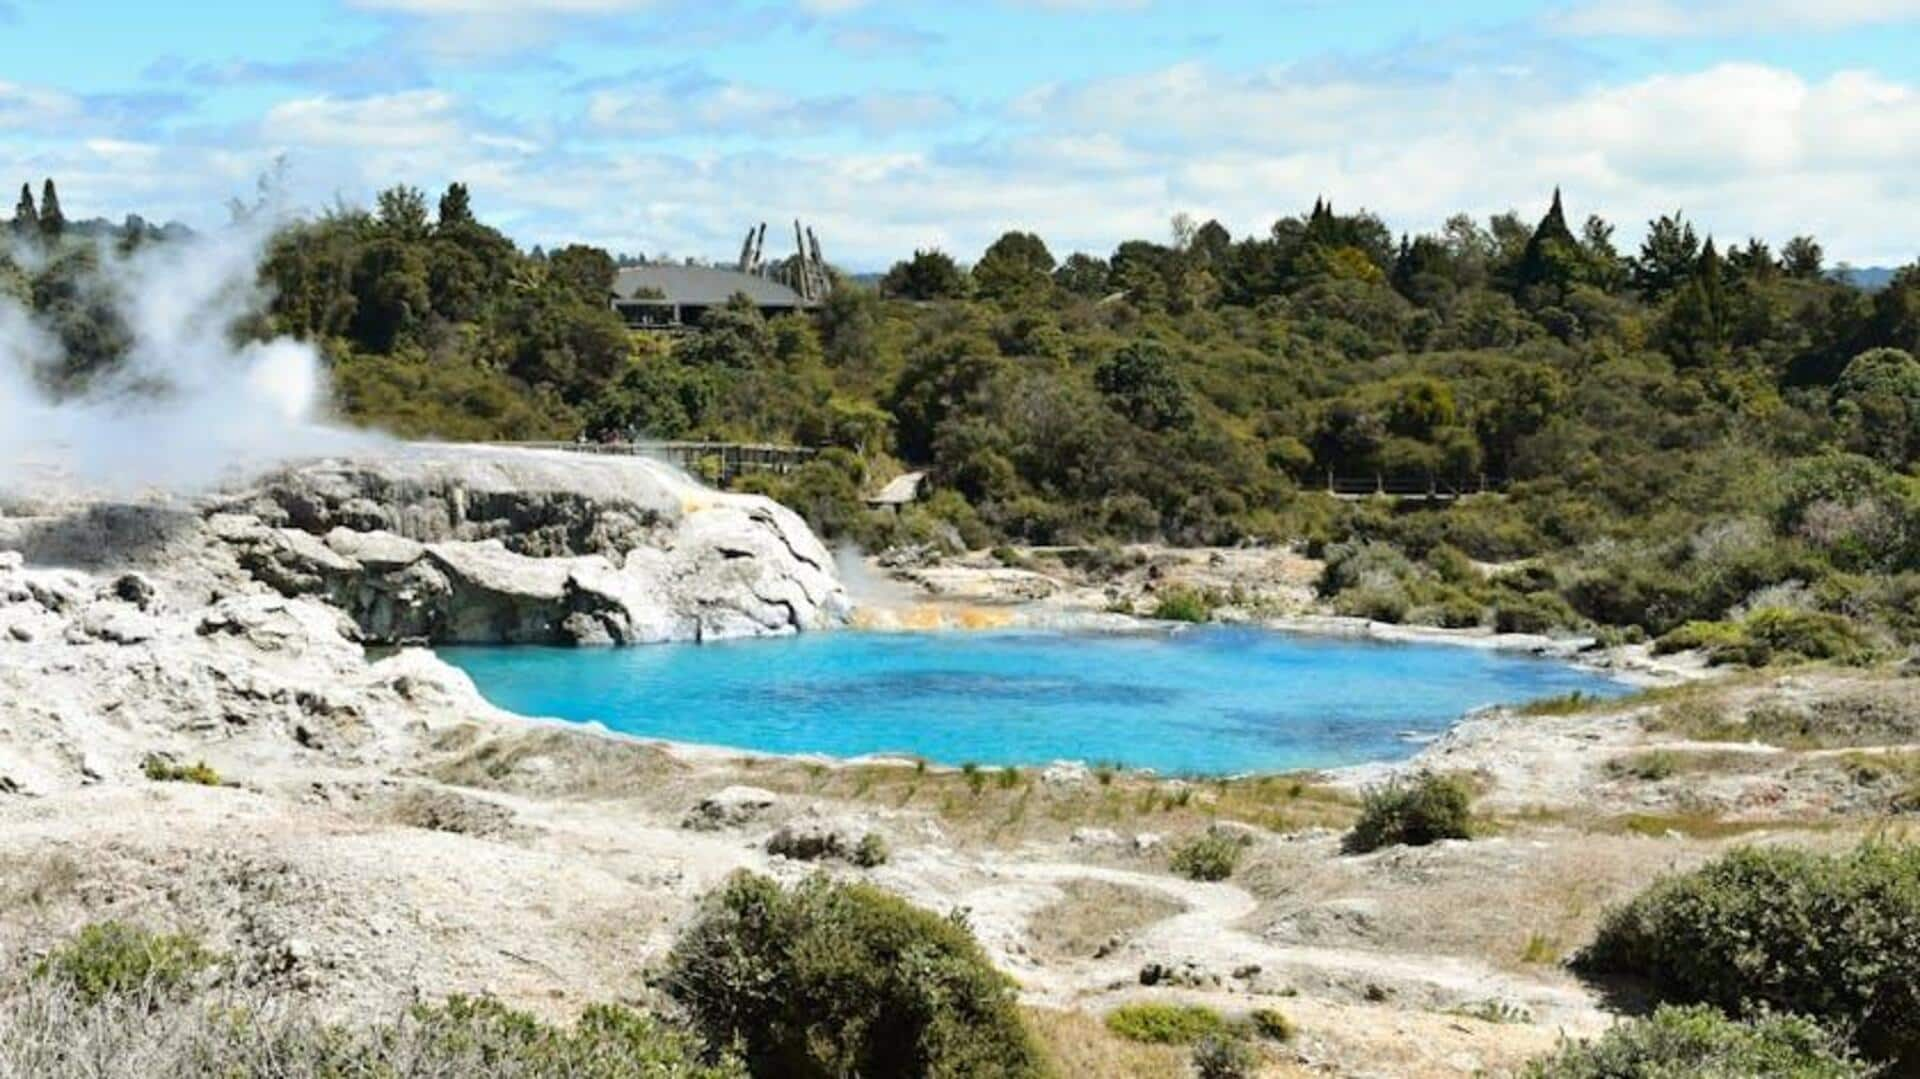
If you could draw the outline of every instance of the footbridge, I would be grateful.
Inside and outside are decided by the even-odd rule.
[[[1472,495],[1503,495],[1510,483],[1506,479],[1479,475],[1466,479],[1425,474],[1386,474],[1339,476],[1328,472],[1323,492],[1339,500],[1358,501],[1381,498],[1397,501],[1417,501],[1448,503]]]
[[[787,445],[697,441],[656,441],[574,442],[555,441],[551,442],[503,442],[494,444],[529,449],[553,450],[595,455],[648,457],[670,463],[698,477],[728,484],[742,475],[757,474],[786,475],[812,460],[818,453],[816,449]]]

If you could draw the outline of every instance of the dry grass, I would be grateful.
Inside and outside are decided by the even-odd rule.
[[[1091,879],[1078,879],[1063,884],[1064,897],[1035,913],[1030,923],[1034,950],[1045,957],[1065,959],[1096,958],[1116,940],[1182,911],[1185,906],[1157,892]]]
[[[1188,1074],[1190,1051],[1186,1047],[1136,1044],[1111,1033],[1099,1018],[1083,1013],[1031,1008],[1024,1010],[1028,1022],[1062,1079],[1161,1079]]]
[[[446,784],[532,795],[587,798],[631,796],[658,791],[662,781],[687,772],[689,767],[658,747],[620,738],[610,738],[587,732],[551,728],[517,731],[486,738],[477,727],[471,725],[452,729],[439,737],[432,748],[445,756],[429,770],[432,777]]]
[[[835,766],[769,759],[744,765],[741,780],[779,792],[923,811],[936,816],[958,837],[1010,846],[1035,839],[1061,839],[1082,826],[1129,827],[1175,835],[1199,832],[1218,820],[1239,821],[1282,833],[1313,827],[1345,828],[1358,812],[1353,797],[1299,776],[1269,776],[1222,780],[1173,781],[1111,768],[1094,768],[1092,778],[1084,784],[1048,784],[1037,769],[950,769],[899,763]]]

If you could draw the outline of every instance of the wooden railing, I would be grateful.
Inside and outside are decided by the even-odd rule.
[[[599,455],[650,457],[668,462],[698,477],[726,484],[743,475],[758,473],[785,475],[813,459],[818,452],[811,448],[785,445],[686,441],[559,442],[498,443],[521,448],[553,450]]]
[[[1451,501],[1469,495],[1503,493],[1508,485],[1508,480],[1482,475],[1466,478],[1429,475],[1375,473],[1371,475],[1339,476],[1327,473],[1325,492],[1339,499],[1352,500],[1380,497],[1401,500]]]

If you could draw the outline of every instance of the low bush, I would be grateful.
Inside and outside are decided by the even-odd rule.
[[[1508,594],[1497,600],[1493,608],[1494,629],[1502,633],[1546,634],[1558,629],[1576,626],[1580,620],[1576,612],[1556,594],[1543,592],[1520,595]]]
[[[1665,1006],[1649,1017],[1622,1022],[1594,1041],[1565,1043],[1555,1054],[1530,1064],[1524,1074],[1531,1079],[1754,1079],[1765,1075],[1797,1079],[1865,1079],[1877,1073],[1852,1055],[1842,1042],[1809,1020],[1795,1017],[1763,1017],[1747,1022],[1732,1020],[1711,1008]]]
[[[1210,1035],[1200,1039],[1195,1045],[1192,1056],[1193,1071],[1196,1079],[1249,1079],[1257,1073],[1261,1063],[1259,1053],[1242,1038],[1231,1035]]]
[[[1393,845],[1422,846],[1447,838],[1471,838],[1471,793],[1463,779],[1424,772],[1410,779],[1397,779],[1365,792],[1361,815],[1342,845],[1348,853],[1364,853]]]
[[[33,976],[68,986],[82,1002],[92,1003],[110,996],[138,993],[162,998],[184,992],[197,975],[218,962],[195,935],[158,933],[125,923],[111,921],[88,925],[35,966]]]
[[[1175,850],[1170,861],[1170,867],[1176,874],[1191,880],[1207,882],[1216,882],[1228,879],[1236,869],[1248,842],[1247,838],[1218,829],[1210,829],[1207,833],[1184,844]]]
[[[883,837],[874,832],[865,833],[849,856],[854,865],[863,868],[873,868],[884,864],[890,859],[890,851]]]
[[[961,919],[936,915],[868,885],[815,878],[787,890],[767,877],[741,872],[708,897],[696,921],[679,937],[666,962],[660,985],[684,1007],[714,1050],[736,1049],[756,1076],[949,1075],[1036,1076],[1045,1071],[1039,1052],[1020,1019],[1010,980],[995,970]]]
[[[1223,1036],[1229,1033],[1230,1025],[1219,1013],[1205,1006],[1149,1002],[1123,1005],[1108,1014],[1106,1024],[1113,1033],[1128,1040],[1149,1044],[1192,1044],[1210,1036]]]
[[[1920,1067],[1920,913],[1920,847],[1872,843],[1842,854],[1826,855],[1788,848],[1748,849],[1735,852],[1699,870],[1661,880],[1632,901],[1606,915],[1594,940],[1577,959],[1583,969],[1643,977],[1667,1000],[1713,1004],[1731,1013],[1755,1004],[1812,1017],[1853,1031],[1860,1047],[1876,1059],[1894,1061],[1907,1068]]]
[[[1395,583],[1366,584],[1340,593],[1334,598],[1333,605],[1335,612],[1344,616],[1397,625],[1407,621],[1413,605],[1406,589]]]
[[[1200,590],[1186,587],[1177,587],[1160,594],[1151,615],[1156,620],[1195,623],[1204,623],[1211,620],[1216,605],[1212,597]]]
[[[1832,613],[1771,607],[1755,611],[1739,622],[1689,622],[1662,636],[1654,648],[1659,654],[1703,649],[1711,663],[1761,667],[1778,661],[1825,660],[1856,665],[1873,660],[1876,651],[1852,621]]]
[[[1253,1011],[1248,1018],[1249,1025],[1253,1032],[1265,1039],[1277,1042],[1284,1042],[1292,1040],[1296,1033],[1295,1024],[1283,1013],[1273,1008],[1261,1008]]]
[[[191,764],[180,764],[157,755],[150,755],[143,761],[143,773],[148,780],[158,782],[180,782],[206,786],[221,786],[222,779],[216,770],[202,761]]]

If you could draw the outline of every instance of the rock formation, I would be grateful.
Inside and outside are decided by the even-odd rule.
[[[138,770],[145,755],[160,749],[249,740],[359,763],[402,756],[424,731],[441,723],[493,715],[461,674],[418,649],[374,662],[365,646],[453,643],[633,644],[787,634],[837,625],[849,609],[827,552],[798,517],[767,499],[711,492],[663,465],[639,459],[462,447],[407,447],[381,455],[301,464],[215,495],[127,503],[90,500],[64,491],[0,491],[0,788],[27,793]]]

